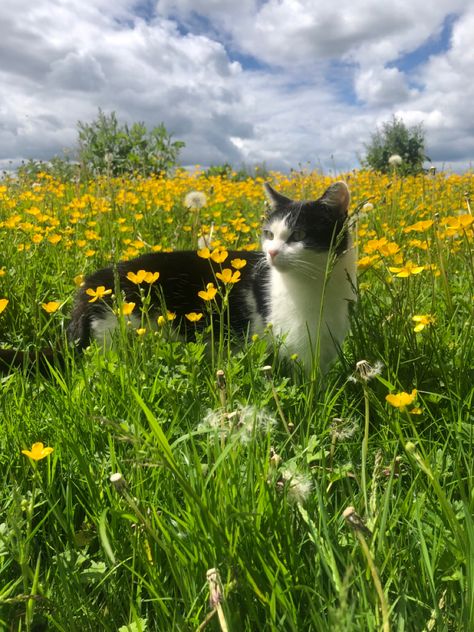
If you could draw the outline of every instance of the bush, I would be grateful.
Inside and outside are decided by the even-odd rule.
[[[368,167],[378,172],[387,173],[396,167],[402,175],[413,175],[423,172],[423,164],[426,160],[431,161],[424,153],[425,136],[422,124],[408,128],[402,120],[393,117],[391,121],[385,122],[382,127],[372,134],[370,143],[365,145],[367,153],[362,162],[363,166]],[[395,156],[399,156],[401,160],[395,160]],[[394,160],[390,161],[391,156]]]
[[[78,122],[79,138],[79,146],[78,157],[82,166],[92,174],[107,174],[113,176],[118,176],[135,173],[146,175],[163,173],[167,174],[176,166],[179,153],[184,145],[183,141],[172,141],[163,123],[148,131],[144,123],[134,123],[130,128],[126,123],[122,125],[118,122],[115,112],[108,114],[99,109],[98,118],[91,123]]]

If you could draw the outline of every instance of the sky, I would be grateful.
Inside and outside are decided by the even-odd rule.
[[[336,3],[319,0],[39,0],[0,0],[0,169],[8,169],[27,159],[48,159],[55,155],[70,155],[77,141],[77,122],[93,122],[100,108],[107,113],[115,111],[120,122],[144,122],[149,129],[163,122],[175,139],[186,142],[180,156],[181,164],[208,166],[228,162],[237,167],[264,163],[268,169],[318,169],[330,174],[357,168],[372,133],[394,115],[409,125],[424,124],[427,153],[435,166],[453,171],[467,170],[474,158],[474,1],[465,0],[403,0],[340,0]]]

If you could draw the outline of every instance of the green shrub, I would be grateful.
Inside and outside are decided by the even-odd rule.
[[[99,109],[98,117],[91,123],[78,122],[79,138],[78,158],[83,168],[92,174],[107,174],[113,176],[136,173],[146,175],[162,173],[168,175],[177,164],[179,153],[184,145],[183,141],[173,141],[163,123],[148,131],[144,123],[134,123],[130,128],[126,123],[122,125],[117,119],[115,112],[108,114]]]
[[[415,175],[423,172],[423,162],[430,159],[425,155],[425,135],[422,125],[407,127],[403,121],[394,116],[391,121],[383,123],[382,127],[372,134],[370,142],[364,146],[367,152],[365,157],[362,161],[363,165],[381,173],[387,173],[396,168],[402,175]],[[401,158],[400,162],[397,157]]]

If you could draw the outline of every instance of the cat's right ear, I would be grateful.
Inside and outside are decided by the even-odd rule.
[[[272,210],[283,207],[287,206],[293,202],[291,199],[279,193],[271,187],[270,183],[264,183],[264,190],[268,201]]]
[[[331,208],[342,213],[340,214],[346,216],[350,200],[350,193],[348,187],[344,181],[337,181],[330,186],[325,192],[319,200]]]

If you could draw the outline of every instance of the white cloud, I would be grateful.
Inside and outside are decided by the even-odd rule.
[[[409,92],[405,76],[397,68],[373,67],[357,73],[355,80],[355,88],[358,98],[370,105],[388,105],[392,103],[402,102],[406,100],[409,95]]]
[[[286,168],[310,161],[316,167],[346,169],[357,165],[357,156],[377,124],[397,113],[409,124],[423,123],[427,134],[427,154],[467,164],[472,157],[474,130],[470,112],[474,89],[470,77],[474,76],[474,13],[468,0],[438,0],[428,11],[421,0],[381,3],[377,0],[340,0],[337,7],[305,0],[159,0],[152,16],[137,10],[136,0],[96,0],[53,3],[47,0],[2,0],[0,11],[0,164],[19,158],[47,158],[75,142],[77,120],[93,120],[99,108],[116,111],[120,120],[143,121],[150,127],[163,121],[169,130],[186,143],[182,162],[208,164],[266,161],[270,167]],[[457,11],[450,49],[434,55],[411,72],[397,65],[399,59],[438,35],[447,16]]]

